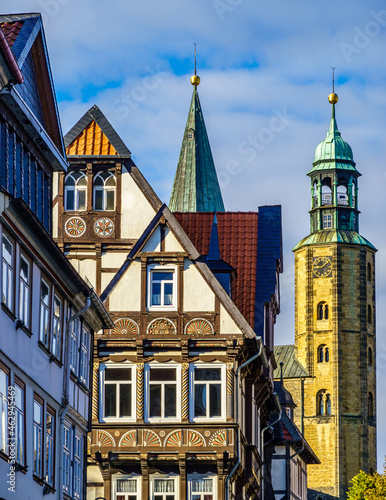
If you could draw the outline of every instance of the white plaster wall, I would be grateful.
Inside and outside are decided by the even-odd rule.
[[[108,252],[104,254],[102,254],[101,260],[101,264],[102,268],[120,268],[123,263],[128,255],[129,251],[125,252],[119,253],[112,252]]]
[[[138,239],[154,216],[155,212],[124,166],[122,169],[122,205],[121,228],[121,238],[129,238]]]
[[[101,291],[103,292],[108,285],[114,277],[115,275],[115,273],[102,273],[101,276]]]
[[[165,235],[165,251],[170,252],[181,252],[185,251],[183,247],[180,244],[172,232],[169,228],[166,228]]]
[[[112,292],[109,297],[109,311],[136,311],[140,310],[141,288],[141,264],[139,260],[137,261],[133,261],[120,280]]]
[[[143,248],[144,253],[145,252],[160,252],[160,239],[161,237],[160,230],[159,226],[158,226],[146,244]]]
[[[183,299],[184,311],[206,311],[211,312],[215,310],[215,295],[190,259],[185,259],[184,264],[184,284],[183,288],[184,292]]]
[[[220,309],[220,330],[221,334],[232,334],[241,333],[241,330],[239,329],[234,321],[223,306],[221,304]]]
[[[84,278],[86,277],[91,283],[95,288],[96,284],[96,261],[92,259],[83,259],[79,260],[71,259],[71,263],[80,275]]]

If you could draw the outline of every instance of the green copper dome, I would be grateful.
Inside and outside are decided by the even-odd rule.
[[[329,130],[328,130],[326,138],[317,146],[315,153],[315,162],[321,161],[344,160],[353,162],[353,153],[349,144],[341,138],[341,134],[338,129],[337,123],[335,117],[335,105],[333,102],[332,107],[332,116]]]

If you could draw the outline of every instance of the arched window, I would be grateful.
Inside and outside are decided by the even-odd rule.
[[[324,346],[322,345],[323,346],[319,346],[318,351],[318,363],[322,363],[324,360]]]
[[[344,179],[339,179],[339,184],[337,188],[337,204],[340,205],[348,205],[348,195],[347,184],[344,184],[344,182],[348,182]]]
[[[322,206],[328,205],[332,205],[333,200],[332,200],[331,179],[328,177],[323,179],[322,184]]]
[[[326,396],[325,405],[326,415],[331,415],[331,401],[330,394],[327,394]]]
[[[325,349],[325,362],[329,362],[330,352],[329,354],[329,349],[327,346]]]
[[[368,305],[367,316],[367,322],[370,324],[372,324],[373,320],[372,309],[371,305]]]
[[[367,279],[370,283],[372,280],[372,268],[371,263],[367,263]]]
[[[320,415],[324,415],[324,391],[320,391],[316,397],[317,411],[319,416]]]
[[[368,397],[368,417],[373,417],[374,415],[374,403],[373,396],[371,392],[369,392]]]
[[[116,182],[115,178],[113,174],[109,172],[101,172],[95,176],[93,184],[94,198],[94,210],[106,211],[115,209],[115,198]]]
[[[86,210],[87,186],[87,180],[84,172],[77,172],[72,172],[68,174],[65,180],[64,186],[65,208],[66,211],[71,211]]]
[[[313,184],[313,195],[314,203],[313,207],[317,207],[319,205],[318,200],[318,182],[315,180]]]
[[[373,352],[370,346],[368,349],[368,364],[369,366],[373,366]]]
[[[320,302],[317,307],[317,319],[319,320],[328,319],[329,317],[329,305],[324,302]]]

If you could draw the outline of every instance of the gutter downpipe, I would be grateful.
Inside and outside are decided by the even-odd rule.
[[[268,429],[272,427],[281,420],[282,416],[282,409],[279,402],[279,404],[278,408],[280,408],[278,418],[274,421],[268,424],[261,432],[261,439],[262,461],[262,479],[261,483],[262,491],[262,497],[261,495],[262,500],[264,500],[264,492],[265,460],[265,454],[264,452],[265,446],[269,441],[268,442],[264,444],[264,432]],[[276,396],[276,400],[278,398],[277,397],[276,393],[272,393]]]
[[[63,455],[62,451],[63,447],[63,434],[64,420],[68,410],[69,404],[69,394],[70,372],[70,351],[71,345],[69,337],[70,337],[70,325],[90,307],[91,303],[91,298],[87,296],[86,304],[82,309],[69,318],[66,327],[65,350],[65,361],[66,373],[63,382],[63,396],[61,406],[58,413],[60,418],[59,435],[59,499],[63,500]]]
[[[259,351],[249,359],[237,368],[235,376],[236,382],[235,387],[236,385],[236,421],[238,425],[237,428],[237,461],[230,473],[226,479],[225,491],[226,489],[226,500],[229,500],[229,486],[230,480],[235,473],[241,462],[240,458],[241,454],[240,428],[239,415],[239,374],[241,370],[252,362],[260,356],[263,350],[263,346],[261,337],[256,336],[254,340],[257,340],[259,344]]]

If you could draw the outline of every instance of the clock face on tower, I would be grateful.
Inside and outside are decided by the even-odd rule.
[[[315,278],[326,277],[331,277],[332,275],[332,262],[330,257],[316,257],[313,261],[312,272],[313,270],[313,275]]]

